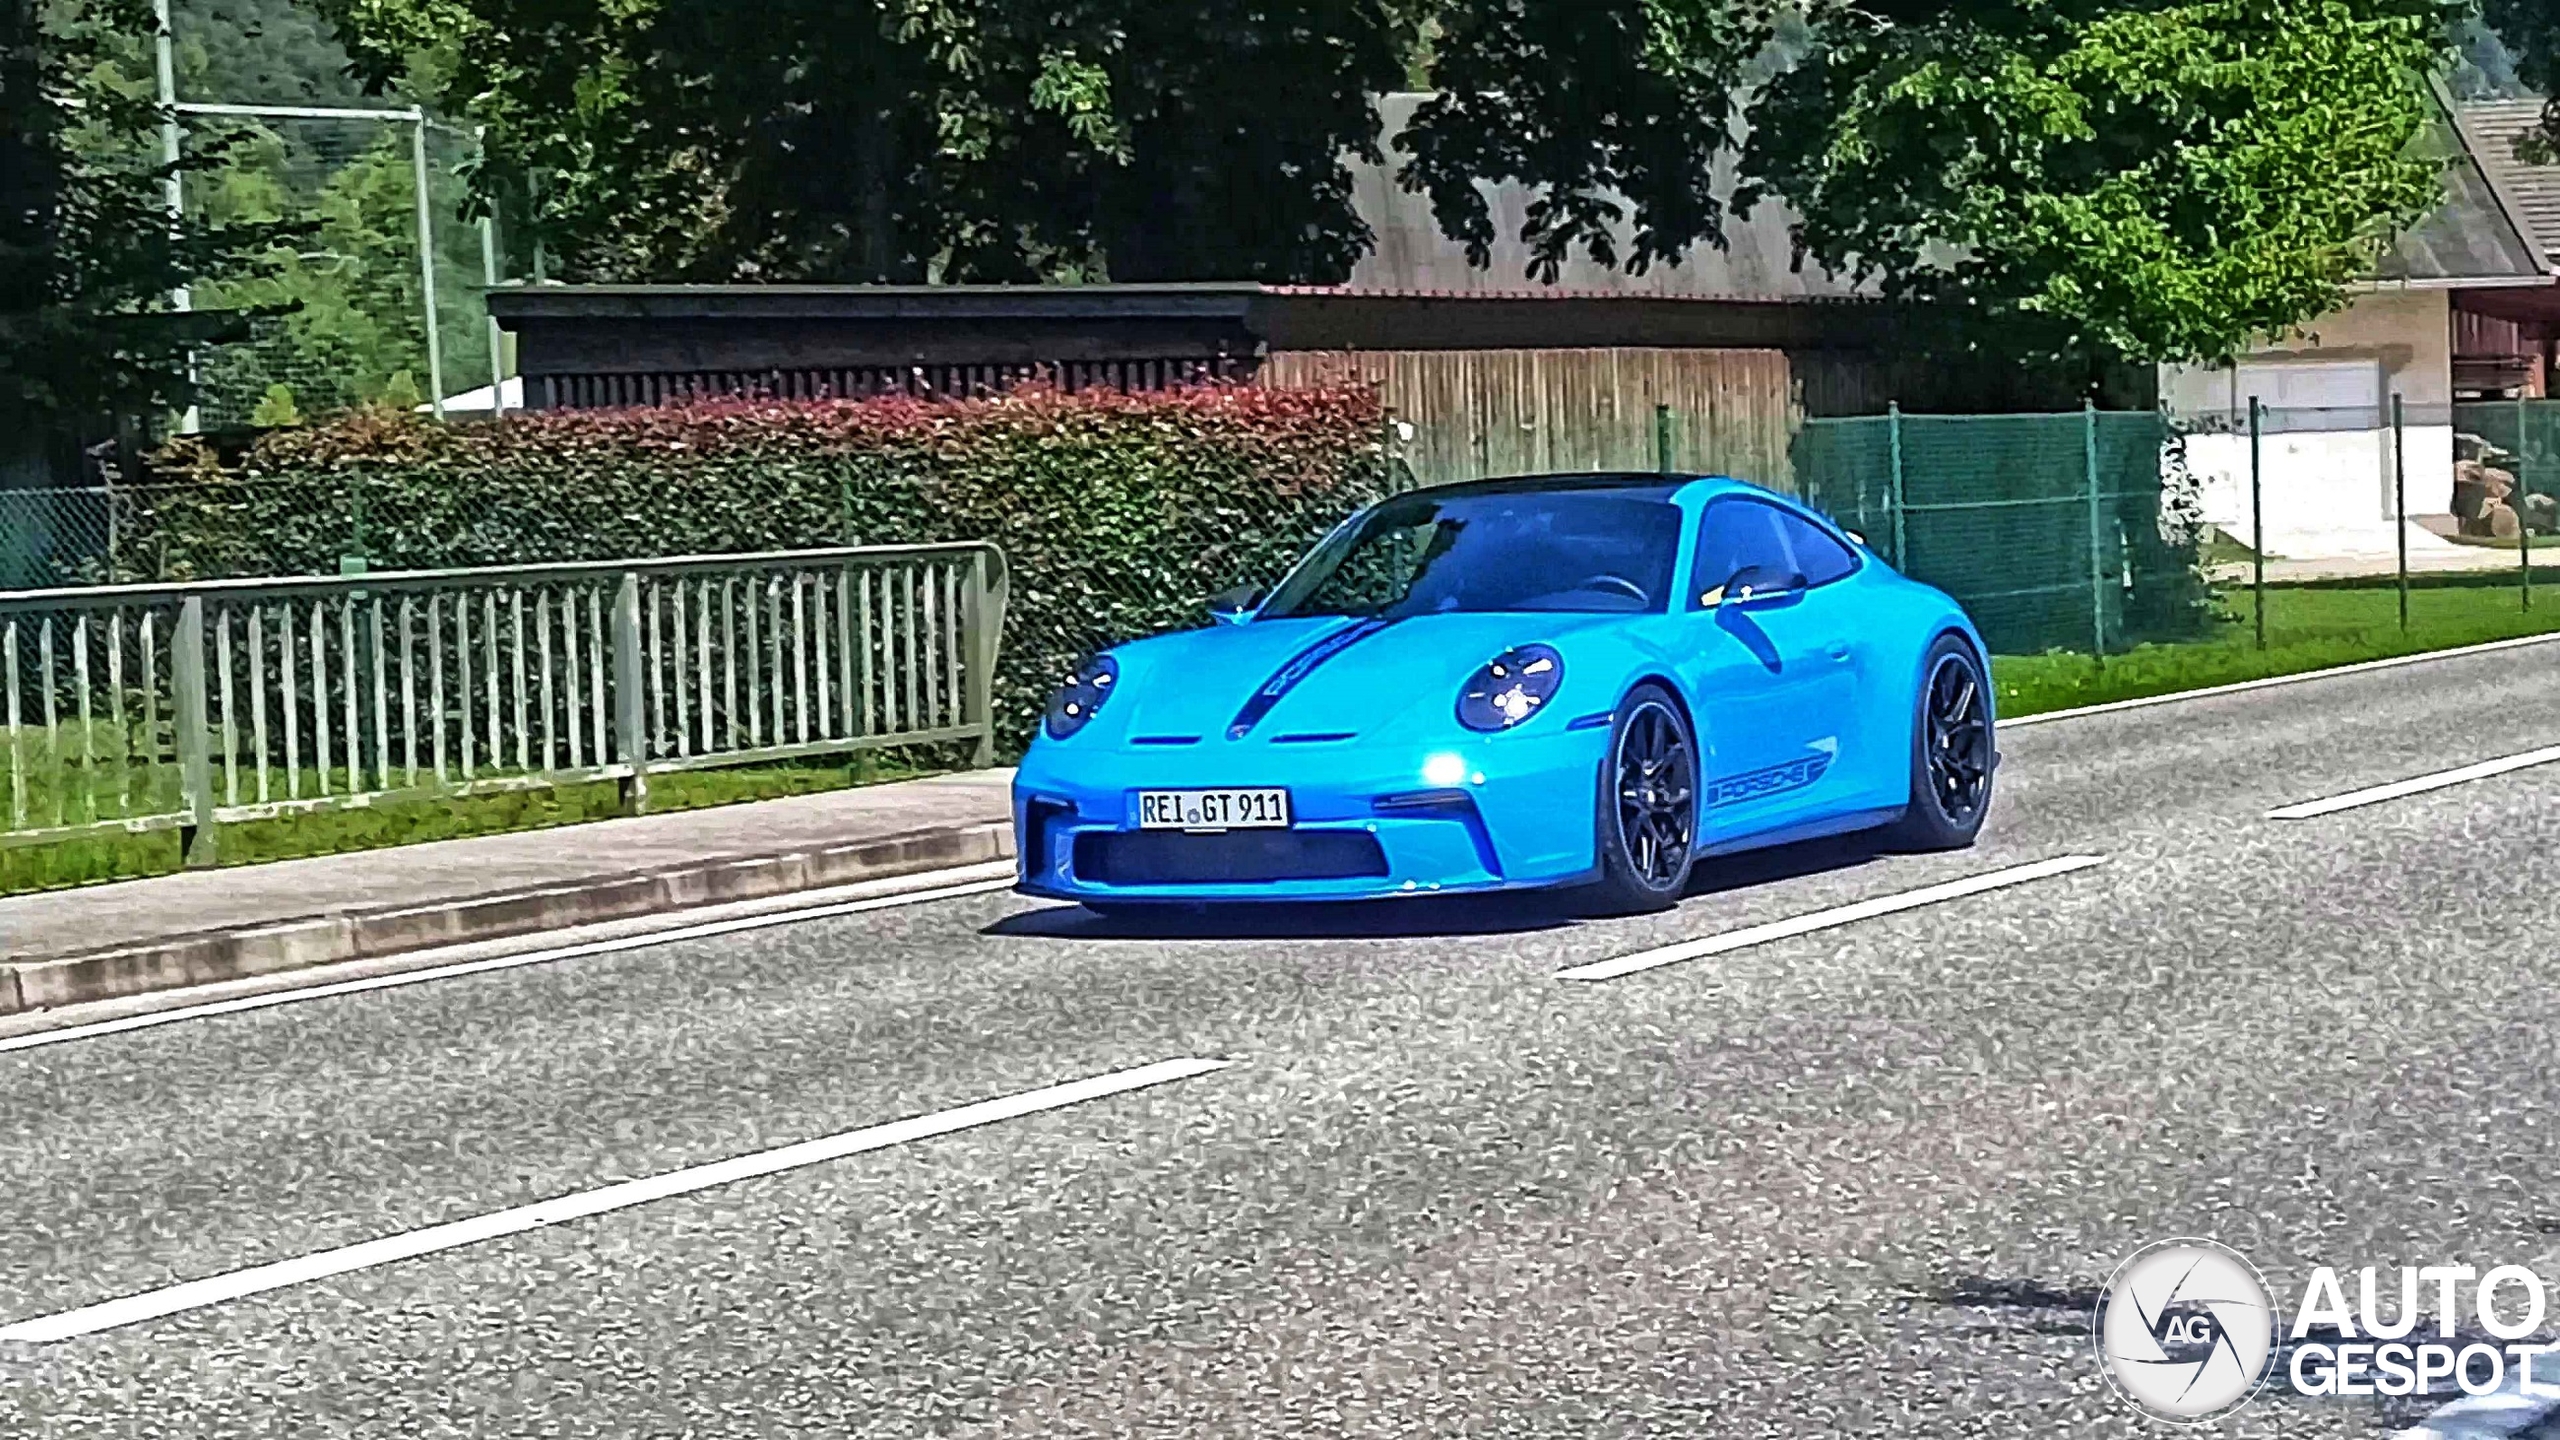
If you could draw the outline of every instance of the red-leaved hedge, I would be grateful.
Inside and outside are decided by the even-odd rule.
[[[421,568],[784,549],[836,544],[992,540],[1003,548],[1014,576],[997,697],[1005,732],[1018,743],[1052,682],[1086,649],[1166,627],[1200,623],[1203,597],[1236,582],[1268,583],[1297,551],[1388,483],[1382,412],[1372,390],[1210,386],[1138,395],[1031,388],[981,400],[713,401],[650,409],[521,413],[493,423],[438,424],[382,411],[269,433],[230,453],[184,439],[155,457],[158,484],[141,493],[121,550],[162,579],[331,572],[358,546],[374,568]]]

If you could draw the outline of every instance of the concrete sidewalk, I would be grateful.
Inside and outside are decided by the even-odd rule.
[[[994,769],[771,801],[168,876],[0,899],[0,1016],[330,963],[1009,858],[1008,771]]]

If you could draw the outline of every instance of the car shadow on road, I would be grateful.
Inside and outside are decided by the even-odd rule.
[[[1592,918],[1579,908],[1572,893],[1508,892],[1483,895],[1430,895],[1329,903],[1246,902],[1205,906],[1174,904],[1106,915],[1069,903],[1005,916],[981,928],[989,936],[1073,939],[1230,940],[1408,938],[1437,936],[1529,933],[1571,926]],[[1804,842],[1700,861],[1684,893],[1684,901],[1865,865],[1890,852],[1872,837],[1853,836]]]

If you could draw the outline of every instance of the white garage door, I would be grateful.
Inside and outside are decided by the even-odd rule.
[[[2377,361],[2253,360],[2237,366],[2236,392],[2243,411],[2253,394],[2271,410],[2346,412],[2317,418],[2317,423],[2357,429],[2380,423],[2384,394],[2382,368]],[[2288,428],[2309,428],[2315,416],[2281,417],[2276,422]]]

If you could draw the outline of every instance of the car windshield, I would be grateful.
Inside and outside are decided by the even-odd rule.
[[[1665,607],[1678,543],[1680,512],[1656,492],[1592,490],[1486,491],[1438,497],[1423,492],[1385,502],[1367,513],[1354,529],[1331,539],[1286,581],[1260,613],[1266,618],[1355,614],[1389,619],[1452,612],[1657,612]]]

